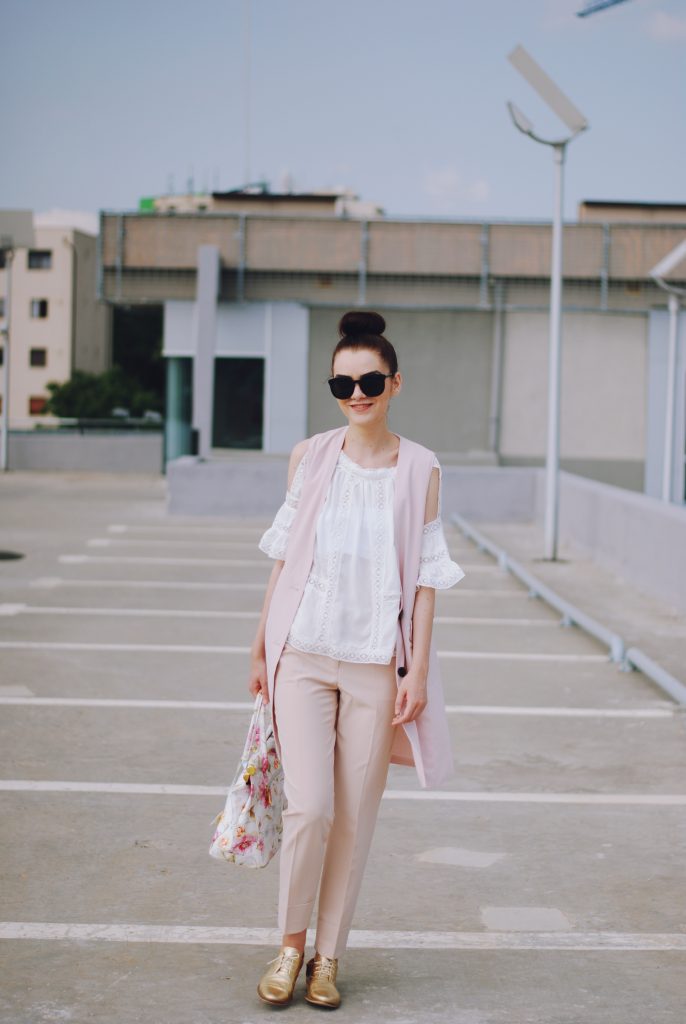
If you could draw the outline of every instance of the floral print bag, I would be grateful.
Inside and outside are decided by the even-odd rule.
[[[213,820],[214,831],[209,849],[210,856],[248,867],[265,867],[278,850],[282,834],[282,815],[284,800],[284,773],[276,751],[270,705],[263,702],[262,694],[258,692],[242,757],[228,792],[224,809]]]

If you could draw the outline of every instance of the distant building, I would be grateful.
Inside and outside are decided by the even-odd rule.
[[[579,222],[608,222],[670,224],[686,224],[686,203],[639,202],[595,200],[583,200],[578,207]]]
[[[390,428],[433,448],[447,465],[540,466],[545,461],[550,283],[551,224],[546,222],[424,220],[336,216],[332,196],[315,215],[306,198],[246,194],[233,195],[235,210],[106,212],[101,213],[101,297],[130,314],[158,309],[163,320],[163,353],[167,364],[165,456],[168,460],[197,450],[201,458],[214,459],[243,450],[287,455],[295,441],[343,422],[326,384],[340,314],[352,306],[379,309],[387,319],[387,335],[396,347],[406,386],[393,403]],[[650,278],[649,269],[684,239],[686,228],[675,212],[673,221],[641,222],[630,209],[621,223],[588,201],[584,220],[564,225],[562,380],[560,453],[564,470],[650,494],[659,494],[664,449],[668,323],[665,295]],[[684,502],[686,491],[686,315],[682,314],[677,374],[673,501]],[[684,284],[686,267],[671,279]]]
[[[322,190],[301,193],[291,192],[270,192],[265,182],[260,185],[220,192],[177,194],[170,194],[140,199],[139,208],[141,212],[174,213],[204,212],[252,215],[261,213],[305,217],[325,217],[375,218],[384,216],[384,210],[375,203],[363,201],[350,189]]]
[[[68,381],[75,369],[98,374],[110,366],[109,308],[97,298],[96,278],[97,260],[97,237],[60,221],[62,217],[49,214],[34,217],[35,244],[33,249],[15,249],[12,265],[10,307],[10,380],[9,421],[10,429],[29,429],[39,422],[55,422],[45,412],[48,381]],[[4,253],[0,252],[0,321],[5,317],[6,263]],[[0,403],[5,401],[0,374]],[[0,360],[4,359],[4,348],[0,347]]]

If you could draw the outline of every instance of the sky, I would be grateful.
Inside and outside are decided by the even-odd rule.
[[[567,147],[564,216],[575,221],[581,199],[686,202],[686,3],[679,0],[630,0],[586,18],[576,17],[585,0],[198,0],[0,0],[0,208],[67,209],[88,211],[137,209],[140,197],[187,190],[191,178],[195,190],[238,188],[248,181],[267,180],[277,192],[289,175],[295,191],[343,186],[382,206],[388,217],[550,220],[553,201],[553,151],[516,131],[505,103],[514,100],[541,133],[556,137],[567,132],[506,58],[520,42],[585,115],[591,126]]]

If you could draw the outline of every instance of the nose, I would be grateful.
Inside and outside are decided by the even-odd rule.
[[[361,399],[367,399],[363,392],[358,381],[356,380],[353,394],[351,397],[351,401],[358,401]]]

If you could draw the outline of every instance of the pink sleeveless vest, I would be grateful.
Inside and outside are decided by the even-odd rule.
[[[309,439],[308,456],[299,503],[290,531],[284,566],[273,591],[265,627],[265,648],[269,698],[273,703],[276,668],[313,563],[316,526],[347,429],[347,425],[314,435]],[[401,597],[396,646],[396,670],[400,678],[412,664],[412,616],[420,563],[426,500],[434,456],[430,449],[401,436],[395,480],[394,511],[394,538],[401,582]],[[415,721],[395,726],[390,762],[415,767],[422,788],[437,787],[455,772],[438,660],[432,636],[427,681],[427,706]],[[278,726],[274,715],[275,744],[280,757]]]

